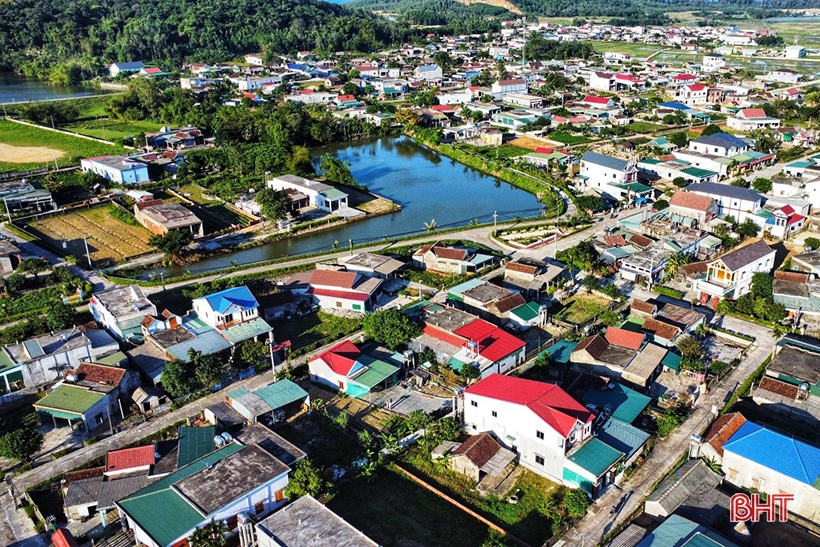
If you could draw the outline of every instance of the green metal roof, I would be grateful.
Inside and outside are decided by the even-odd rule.
[[[33,405],[36,409],[42,411],[47,411],[50,409],[81,415],[106,396],[104,394],[73,385],[63,384]]]
[[[284,379],[258,389],[254,393],[264,400],[272,409],[277,409],[297,401],[302,400],[308,397],[308,393],[292,380]]]
[[[597,431],[597,438],[613,448],[626,454],[627,459],[633,456],[644,444],[651,435],[625,422],[611,418]]]
[[[680,371],[681,360],[681,356],[676,354],[669,350],[664,357],[661,362],[662,365],[675,371],[676,373]]]
[[[803,161],[797,161],[787,164],[786,167],[797,168],[806,168],[811,166],[814,165],[814,161],[801,160]]]
[[[624,456],[624,453],[613,448],[597,438],[593,437],[571,456],[568,459],[581,468],[585,470],[595,477],[599,477],[604,473],[615,463]]]
[[[127,361],[127,356],[123,352],[119,351],[110,355],[103,357],[98,358],[94,360],[95,363],[100,364],[111,366],[119,366],[122,362]]]
[[[681,172],[699,178],[703,178],[711,176],[715,174],[713,171],[708,170],[695,167],[687,167],[689,168],[682,169]]]
[[[258,336],[265,335],[273,329],[267,322],[260,318],[256,318],[249,321],[244,322],[237,325],[221,331],[223,336],[232,344],[237,344],[240,342],[254,338]]]
[[[8,368],[16,367],[16,364],[9,356],[4,349],[0,348],[0,372]]]
[[[540,308],[538,304],[534,302],[529,302],[525,304],[511,310],[511,312],[521,319],[525,321],[529,321],[539,316]]]
[[[466,364],[466,363],[463,362],[452,356],[448,363],[449,367],[459,373]]]
[[[363,355],[357,359],[367,367],[364,372],[357,376],[351,379],[351,381],[366,387],[371,388],[398,372],[399,368],[383,361]]]
[[[194,338],[187,340],[166,348],[166,351],[175,359],[182,362],[188,362],[188,355],[190,348],[198,351],[205,355],[211,355],[230,348],[231,345],[221,334],[214,330],[209,330],[198,335]]]
[[[633,422],[651,402],[650,398],[620,384],[614,384],[614,389],[590,389],[582,398],[582,402],[594,404],[602,408],[609,405],[613,412],[612,417],[628,423]]]
[[[463,293],[469,290],[487,283],[485,280],[474,278],[454,286],[447,290],[448,296],[452,299],[463,302]]]
[[[662,161],[658,159],[654,158],[650,158],[646,159],[642,159],[640,163],[648,164],[650,165],[654,165],[662,163]]]
[[[344,198],[349,195],[335,188],[331,188],[331,189],[320,192],[326,199],[331,200],[335,200]]]
[[[211,453],[215,450],[214,437],[216,434],[216,427],[212,426],[202,427],[194,427],[182,426],[179,430],[178,457],[177,464],[179,468],[183,467]]]
[[[569,362],[572,353],[578,345],[578,342],[574,342],[562,339],[557,342],[544,351],[550,356],[553,361],[565,364]]]
[[[118,503],[133,520],[160,545],[167,545],[186,533],[203,521],[205,517],[170,486],[245,448],[235,442],[221,449],[186,466],[122,500]]]

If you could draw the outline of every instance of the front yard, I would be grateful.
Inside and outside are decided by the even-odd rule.
[[[271,324],[274,328],[276,340],[280,342],[290,340],[292,345],[291,351],[298,350],[310,345],[318,346],[331,341],[353,333],[360,329],[362,319],[341,317],[320,311],[306,316],[287,320],[272,321]]]
[[[603,297],[589,294],[581,295],[579,294],[572,297],[563,303],[561,310],[554,316],[557,320],[577,325],[582,325],[604,311],[609,305],[610,301]]]

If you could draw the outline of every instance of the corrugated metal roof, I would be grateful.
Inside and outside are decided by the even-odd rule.
[[[175,359],[184,362],[189,361],[188,353],[191,348],[206,355],[210,355],[227,349],[231,347],[231,343],[226,340],[221,334],[214,330],[210,330],[199,335],[189,340],[184,341],[169,347],[165,350]]]
[[[212,426],[202,427],[194,427],[182,426],[179,430],[178,457],[178,467],[182,468],[190,463],[199,459],[215,450],[214,437],[216,434],[216,427]]]
[[[244,322],[240,324],[221,331],[222,335],[232,344],[237,344],[240,342],[254,338],[258,336],[265,335],[273,329],[267,322],[260,318],[256,318],[249,321]]]
[[[631,457],[642,447],[650,435],[642,430],[638,429],[627,423],[611,417],[597,432],[597,438],[613,448],[625,454],[627,459]]]
[[[363,355],[360,360],[366,367],[363,373],[351,378],[352,381],[368,388],[371,388],[398,372],[399,368],[380,360],[371,358]]]
[[[607,405],[613,410],[612,417],[627,423],[632,423],[643,411],[649,404],[652,399],[620,384],[614,384],[614,389],[590,389],[582,398],[583,403],[591,403],[603,408]]]
[[[77,386],[63,384],[33,405],[36,410],[47,412],[52,409],[76,414],[80,415],[87,411],[106,396],[102,393],[93,391]]]
[[[596,438],[592,438],[567,459],[596,477],[600,476],[604,473],[616,462],[624,456],[624,453],[619,451]]]
[[[263,387],[254,392],[261,398],[273,409],[277,409],[297,401],[302,400],[308,397],[308,393],[292,380],[284,379]]]
[[[651,513],[665,516],[672,513],[691,496],[711,490],[722,482],[722,477],[713,471],[700,459],[694,459],[687,462],[667,477],[647,499]],[[661,511],[656,511],[654,505],[658,505]]]

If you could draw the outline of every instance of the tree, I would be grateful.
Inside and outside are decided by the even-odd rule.
[[[587,291],[591,292],[600,288],[601,284],[601,280],[597,277],[593,275],[588,275],[583,279],[582,284]]]
[[[263,364],[268,365],[268,346],[263,342],[250,339],[240,342],[237,346],[233,355],[233,362],[236,367],[241,369],[245,369]]]
[[[396,308],[381,310],[365,315],[362,327],[365,334],[370,338],[394,351],[404,346],[412,339],[418,336],[421,332],[419,326]]]
[[[572,517],[583,517],[590,505],[590,500],[586,493],[580,489],[571,489],[564,495],[564,506],[566,507],[568,514]]]
[[[39,451],[43,443],[43,436],[36,429],[24,428],[7,433],[0,438],[0,457],[22,461],[29,461],[34,454]]]
[[[756,298],[773,298],[773,276],[763,272],[756,272],[752,274],[751,294]]]
[[[674,178],[672,182],[675,186],[679,188],[683,188],[687,186],[688,184],[685,178],[680,176]]]
[[[598,320],[604,325],[609,326],[613,326],[618,323],[621,319],[619,314],[613,310],[605,310],[599,315]]]
[[[227,540],[224,535],[229,531],[226,525],[221,520],[212,520],[207,524],[200,528],[195,529],[189,538],[190,547],[223,547],[227,544]]]
[[[294,500],[305,495],[309,495],[315,498],[326,492],[329,486],[326,480],[324,479],[320,470],[310,459],[306,458],[295,463],[285,490],[285,494],[290,501]]]
[[[421,121],[421,117],[416,111],[409,109],[399,109],[396,113],[396,122],[406,126],[416,126],[420,125]]]
[[[702,359],[705,354],[705,351],[700,341],[694,338],[693,336],[687,334],[682,336],[681,336],[677,343],[677,346],[680,351],[682,356],[698,360]]]
[[[150,237],[148,241],[149,245],[157,248],[169,255],[174,256],[178,256],[182,249],[193,241],[193,233],[187,229],[178,229],[169,231],[166,235],[155,234]]]
[[[51,264],[43,258],[26,258],[21,260],[16,271],[23,273],[30,273],[34,275],[36,281],[37,281],[40,273],[49,269]]]
[[[724,131],[720,126],[714,124],[710,124],[701,131],[701,136],[709,136],[721,133]]]
[[[688,137],[686,132],[680,132],[669,135],[667,138],[670,142],[681,148],[685,147],[688,143]]]
[[[738,177],[730,183],[731,186],[744,188],[748,188],[750,187],[750,183],[745,179],[741,177]]]
[[[50,330],[56,331],[64,329],[74,324],[75,320],[75,312],[73,307],[60,300],[54,303],[47,313],[46,321]]]
[[[214,354],[207,355],[192,348],[188,352],[188,357],[198,383],[205,387],[210,388],[220,383],[222,376],[222,364],[218,356]]]
[[[273,222],[287,218],[290,212],[291,206],[291,201],[288,195],[284,191],[265,188],[256,193],[256,202],[260,205],[260,209],[264,217]]]
[[[682,268],[690,262],[690,257],[684,253],[678,252],[671,255],[667,262],[665,269],[665,274],[667,278],[674,278],[679,274]]]
[[[804,241],[804,247],[814,249],[820,249],[820,238],[812,237],[807,237]]]
[[[359,186],[352,174],[349,163],[341,161],[329,154],[325,154],[321,159],[318,167],[327,179],[337,183],[355,187]]]
[[[468,363],[469,364],[464,364],[458,374],[465,380],[469,381],[477,379],[481,377],[481,372],[477,367],[472,365]]]
[[[744,237],[756,237],[760,231],[760,226],[751,219],[747,219],[736,227],[735,232]]]
[[[654,202],[653,205],[654,210],[659,211],[667,209],[669,207],[669,203],[668,201],[663,199],[659,199]]]
[[[167,363],[161,373],[161,380],[162,386],[172,397],[177,398],[187,394],[193,393],[198,387],[197,382],[191,367],[185,362],[174,360]]]
[[[771,179],[763,177],[757,177],[752,184],[752,188],[757,191],[761,193],[769,193],[772,189],[773,185]]]
[[[658,428],[657,434],[661,437],[665,437],[681,424],[685,420],[685,416],[681,410],[670,407],[664,415],[659,418],[657,422]]]
[[[360,92],[359,86],[352,82],[348,82],[344,84],[342,91],[346,95],[350,95],[357,96]]]

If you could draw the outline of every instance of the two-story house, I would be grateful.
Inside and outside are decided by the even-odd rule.
[[[707,102],[708,87],[703,84],[697,84],[693,83],[680,87],[675,94],[675,100],[689,107],[701,105],[705,105]]]
[[[491,433],[499,442],[519,455],[521,464],[537,473],[557,482],[562,483],[566,455],[572,447],[591,436],[594,414],[556,385],[503,375],[493,374],[464,390],[464,420],[468,433],[475,434],[485,432]]]
[[[707,269],[706,278],[697,280],[696,289],[700,294],[700,300],[702,304],[707,304],[714,308],[721,298],[736,299],[750,291],[753,274],[757,272],[770,273],[774,266],[775,250],[771,248],[761,239],[754,242],[734,250],[710,262]]]
[[[581,160],[581,168],[579,177],[583,180],[585,186],[603,190],[609,185],[616,184],[626,185],[637,182],[638,171],[636,165],[626,160],[590,151],[586,151]]]
[[[755,217],[754,213],[761,208],[763,199],[759,194],[749,189],[724,184],[712,183],[696,183],[685,188],[688,192],[711,198],[715,201],[718,216],[731,216],[738,222],[742,222],[748,218]]]
[[[513,79],[500,80],[493,83],[491,87],[491,92],[494,100],[503,100],[507,94],[526,94],[528,91],[527,81],[522,78],[515,78]]]
[[[689,142],[689,150],[695,152],[713,156],[726,157],[732,157],[744,153],[750,149],[750,144],[744,140],[732,135],[725,133],[717,133],[712,135],[702,136]]]
[[[702,226],[711,221],[717,215],[717,205],[714,199],[708,196],[698,194],[681,190],[677,190],[669,202],[671,214],[693,219],[697,221],[698,226]]]
[[[89,302],[89,310],[96,321],[110,332],[119,341],[142,341],[141,323],[146,315],[157,315],[157,308],[144,294],[141,288],[137,285],[131,285],[93,294]]]

